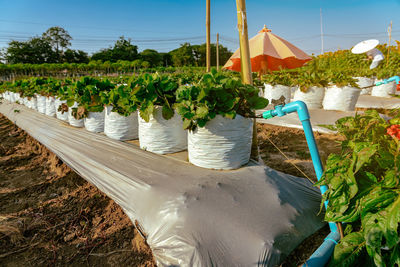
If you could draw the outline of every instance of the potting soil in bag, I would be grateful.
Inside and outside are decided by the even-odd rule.
[[[302,101],[306,104],[309,109],[321,109],[322,107],[322,103],[324,96],[325,92],[325,88],[319,87],[317,87],[313,86],[315,87],[310,87],[306,93],[302,92],[299,87],[295,92],[294,94],[293,101],[297,101],[298,100]]]
[[[139,136],[140,148],[154,153],[161,154],[165,154],[178,152],[187,149],[187,132],[183,128],[183,123],[180,115],[175,112],[174,116],[170,120],[165,120],[162,116],[162,107],[156,107],[154,114],[150,116],[149,122],[144,121],[138,114],[139,126]]]
[[[383,97],[393,97],[390,95],[392,95],[396,93],[396,84],[394,81],[389,83],[376,86],[373,87],[371,93],[372,96]],[[375,83],[381,82],[383,80],[377,80]]]
[[[353,77],[359,81],[356,82],[359,87],[360,87],[361,91],[360,95],[370,95],[372,90],[372,86],[371,88],[370,86],[374,85],[374,78],[360,77]],[[365,87],[369,87],[364,89],[361,89]]]
[[[67,101],[65,100],[61,100],[58,98],[56,98],[55,101],[56,117],[56,118],[64,121],[68,121],[68,112],[57,111],[62,104],[66,104]]]
[[[291,87],[286,86],[282,85],[275,85],[273,86],[269,84],[264,84],[265,87],[264,92],[264,97],[269,100],[269,103],[273,103],[270,101],[275,100],[277,100],[281,98],[281,96],[284,96],[285,98],[285,104],[289,103],[291,98]]]
[[[122,141],[127,140],[138,139],[138,116],[136,111],[128,116],[121,115],[116,112],[112,112],[112,106],[107,106],[105,111],[105,115],[104,132],[110,138]]]
[[[104,110],[101,112],[89,112],[87,117],[85,118],[84,119],[84,123],[85,129],[91,132],[103,132],[104,130],[104,126],[105,114]]]
[[[189,131],[188,136],[188,148],[189,162],[200,167],[212,169],[236,169],[243,165],[248,163],[250,158],[252,140],[253,124],[252,119],[241,117],[243,116],[237,115],[234,120],[218,115],[213,119],[206,123],[205,127],[198,127],[193,131]]]
[[[68,108],[68,121],[71,126],[78,127],[84,127],[84,119],[76,119],[72,114],[72,109],[78,107],[78,103],[76,102],[75,101],[73,106]]]
[[[41,113],[45,114],[46,112],[46,97],[41,95],[37,95],[37,110]]]
[[[359,97],[361,90],[357,88],[347,86],[341,87],[331,86],[326,89],[324,98],[323,103],[323,108],[326,110],[355,111],[355,106]]]

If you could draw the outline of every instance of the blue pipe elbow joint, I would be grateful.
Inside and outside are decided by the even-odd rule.
[[[276,106],[274,110],[269,110],[264,112],[263,114],[263,118],[265,119],[269,119],[277,116],[281,117],[288,114],[293,112],[297,112],[300,120],[301,121],[309,120],[310,116],[306,105],[303,101],[294,101],[296,102],[291,102],[285,105],[280,105]]]

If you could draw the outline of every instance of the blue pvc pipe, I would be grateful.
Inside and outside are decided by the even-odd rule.
[[[301,101],[295,101],[282,106],[283,105],[276,106],[274,110],[270,110],[263,113],[263,117],[266,119],[271,118],[276,116],[280,117],[296,111],[302,124],[312,160],[317,179],[320,180],[323,174],[323,166],[320,158],[318,149],[312,129],[308,109],[305,103]],[[320,246],[303,266],[313,266],[317,267],[324,266],[329,260],[335,246],[340,238],[340,235],[335,222],[329,222],[329,225],[331,232]],[[327,186],[324,185],[319,187],[322,195],[327,191]],[[328,200],[324,203],[327,208]]]
[[[337,243],[340,239],[340,235],[339,232],[331,232],[325,239],[323,243],[321,245],[310,257],[303,265],[303,267],[320,267],[325,266],[333,252],[335,247]]]
[[[381,82],[378,82],[374,85],[378,86],[383,84],[387,84],[387,83],[395,81],[397,85],[398,84],[400,83],[400,77],[398,76],[394,76],[392,77],[391,77],[387,79],[382,80]]]

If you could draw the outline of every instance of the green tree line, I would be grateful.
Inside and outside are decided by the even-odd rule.
[[[127,39],[122,36],[111,46],[100,50],[91,55],[81,50],[76,50],[70,49],[72,37],[66,30],[60,27],[51,27],[40,36],[33,37],[26,41],[20,41],[12,40],[1,54],[2,66],[3,71],[7,66],[18,64],[58,64],[71,63],[78,64],[101,63],[104,65],[120,62],[130,62],[129,64],[133,69],[140,68],[169,67],[195,66],[199,67],[206,65],[206,44],[196,45],[185,43],[178,48],[167,53],[161,53],[152,49],[148,49],[138,52],[138,46],[133,44],[131,39]],[[219,45],[219,55],[221,64],[227,61],[232,54],[226,47]],[[211,44],[211,53],[212,65],[216,65],[216,46]]]

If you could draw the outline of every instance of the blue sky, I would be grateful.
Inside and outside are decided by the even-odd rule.
[[[205,43],[205,0],[155,0],[151,1],[121,0],[108,1],[104,0],[0,0],[0,47],[6,47],[10,39],[25,40],[32,36],[39,35],[51,26],[60,26],[66,29],[74,39],[71,48],[81,49],[89,53],[108,47],[121,35],[131,38],[140,51],[148,48],[163,52],[167,52],[176,48],[185,42],[196,44]],[[387,30],[391,20],[393,20],[392,45],[395,39],[400,40],[400,0],[277,0],[273,1],[261,0],[246,0],[249,36],[253,36],[266,24],[274,33],[291,42],[308,53],[320,54],[321,49],[320,26],[320,8],[322,9],[324,40],[324,51],[331,51],[350,48],[359,41],[372,38],[379,39],[381,43],[388,42]],[[236,5],[235,0],[211,0],[211,27],[212,39],[214,43],[216,33],[220,33],[220,43],[233,51],[238,48],[238,39]]]

